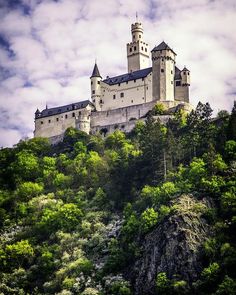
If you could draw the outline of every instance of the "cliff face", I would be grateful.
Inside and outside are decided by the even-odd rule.
[[[164,219],[152,232],[148,234],[142,244],[142,257],[135,263],[131,277],[134,287],[136,295],[147,294],[155,294],[155,282],[158,273],[165,272],[170,279],[184,280],[190,283],[197,279],[202,269],[202,246],[204,242],[209,236],[210,232],[209,227],[205,219],[201,217],[203,211],[210,207],[210,203],[206,200],[197,201],[192,195],[182,195],[174,204],[175,210],[173,215]]]

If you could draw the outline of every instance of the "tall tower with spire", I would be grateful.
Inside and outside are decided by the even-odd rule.
[[[149,46],[143,39],[143,28],[141,23],[137,21],[135,23],[131,25],[132,42],[127,44],[127,51],[128,71],[129,73],[149,67]]]
[[[91,97],[92,101],[95,106],[96,110],[99,111],[101,110],[102,101],[101,100],[101,82],[102,78],[98,69],[97,63],[95,62],[94,68],[92,74],[90,78],[91,84]]]

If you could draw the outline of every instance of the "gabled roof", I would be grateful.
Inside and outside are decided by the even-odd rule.
[[[94,77],[98,77],[102,78],[98,69],[98,67],[96,63],[95,62],[94,68],[92,73],[91,78]]]
[[[174,80],[181,80],[182,79],[181,74],[181,72],[179,68],[175,66],[175,75]]]
[[[93,105],[89,100],[84,100],[86,101],[81,101],[79,102],[66,105],[57,107],[44,109],[42,112],[38,113],[37,119],[38,118],[39,118],[51,116],[63,113],[74,110],[79,109],[85,108],[88,104]]]
[[[152,67],[148,68],[136,71],[113,77],[110,77],[102,81],[105,83],[109,85],[114,85],[120,83],[134,80],[146,77],[151,71],[152,73]]]
[[[157,46],[153,48],[151,52],[156,51],[167,50],[171,50],[176,56],[176,53],[172,50],[174,49],[171,49],[164,41],[162,42]]]

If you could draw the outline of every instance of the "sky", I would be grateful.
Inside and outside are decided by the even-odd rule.
[[[223,109],[230,111],[236,98],[236,0],[89,0],[0,0],[0,147],[11,146],[17,143],[22,138],[33,137],[34,123],[34,114],[37,108],[44,109],[46,105],[52,107],[90,99],[90,76],[96,59],[102,78],[127,73],[126,43],[131,41],[130,26],[136,19],[136,12],[138,12],[138,20],[143,23],[144,33],[144,41],[148,42],[151,49],[164,40],[177,54],[176,65],[182,69],[185,65],[191,72],[191,81],[190,100],[193,105],[197,105],[198,101],[209,102],[215,113]]]

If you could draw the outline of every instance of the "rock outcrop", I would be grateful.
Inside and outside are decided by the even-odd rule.
[[[205,199],[199,201],[191,195],[183,195],[174,202],[174,214],[166,218],[151,232],[147,235],[142,243],[142,256],[135,264],[131,273],[131,277],[136,295],[151,294],[155,294],[155,282],[158,273],[165,272],[170,279],[185,280],[190,284],[197,279],[202,269],[202,247],[204,242],[209,236],[210,231],[209,226],[206,221],[202,216],[202,212],[212,205]]]

